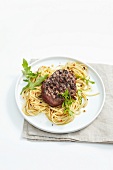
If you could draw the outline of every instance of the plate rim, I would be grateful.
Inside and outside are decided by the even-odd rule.
[[[90,123],[88,123],[80,128],[79,128],[75,130],[71,130],[58,132],[60,131],[56,132],[51,130],[47,130],[39,127],[35,125],[32,121],[30,121],[27,117],[22,111],[17,103],[18,103],[17,94],[17,89],[19,82],[23,75],[22,72],[20,74],[17,79],[15,87],[15,96],[16,104],[19,110],[19,111],[25,120],[33,126],[39,129],[40,130],[50,133],[60,134],[64,134],[69,133],[76,132],[83,129],[91,124],[99,115],[104,105],[106,96],[104,83],[100,75],[99,74],[90,64],[83,61],[75,58],[75,57],[59,56],[52,56],[48,57],[44,57],[39,59],[34,59],[32,60],[36,60],[28,64],[31,66],[31,67],[37,63],[37,62],[39,63],[44,60],[52,59],[57,58],[62,58],[68,60],[68,59],[72,60],[76,60],[74,61],[82,63],[88,66],[88,68],[90,68],[95,74],[96,72],[96,77],[97,75],[100,80],[101,84],[101,85],[103,89],[103,97],[104,95],[101,106],[96,114],[91,121],[88,122]],[[59,126],[58,124],[57,126]],[[62,124],[61,126],[63,126]]]

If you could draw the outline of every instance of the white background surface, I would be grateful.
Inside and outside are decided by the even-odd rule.
[[[54,170],[63,169],[67,170],[72,169],[83,170],[81,169],[94,170],[109,170],[113,169],[113,145],[107,144],[103,144],[59,142],[31,142],[22,138],[23,118],[19,112],[16,105],[14,95],[15,84],[19,74],[20,75],[22,59],[25,58],[29,60],[32,58],[39,58],[49,56],[70,56],[87,62],[104,63],[113,64],[113,1],[107,0],[9,0],[0,0],[0,60],[1,58],[0,67],[0,141],[0,170]]]

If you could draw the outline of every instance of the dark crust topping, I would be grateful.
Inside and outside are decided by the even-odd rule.
[[[69,92],[72,97],[74,97],[76,92],[76,81],[74,76],[72,72],[69,71],[64,69],[60,69],[60,70],[55,71],[47,80],[43,82],[42,87],[42,94],[41,94],[44,101],[50,105],[51,106],[58,106],[62,104],[64,99],[63,98],[63,97],[58,94],[60,94],[64,93],[67,88]]]

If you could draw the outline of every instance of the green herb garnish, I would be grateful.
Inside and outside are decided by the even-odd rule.
[[[86,79],[85,77],[80,76],[76,76],[76,78],[80,78],[81,80],[85,81],[88,86],[89,83],[94,84],[95,84],[95,82],[90,80],[90,78]]]
[[[23,75],[27,78],[22,81],[28,82],[26,83],[28,84],[24,87],[23,88],[20,94],[23,94],[21,93],[27,89],[33,90],[37,89],[34,87],[39,86],[43,83],[42,82],[49,76],[47,74],[43,76],[38,77],[39,74],[42,74],[38,72],[37,73],[33,73],[31,70],[31,66],[29,66],[27,61],[24,59],[23,58],[23,62],[22,67],[23,65],[24,70],[22,70]],[[35,78],[35,81],[32,80]]]
[[[26,78],[37,78],[37,77],[40,73],[39,72],[35,73],[34,74],[31,70],[31,66],[29,66],[27,61],[24,59],[23,60],[23,64],[22,65],[24,69],[23,71],[22,69],[23,76],[24,74]]]
[[[72,100],[71,94],[70,96],[69,92],[67,88],[66,91],[62,94],[61,94],[63,98],[64,96],[64,101],[62,105],[62,106],[64,109],[64,113],[68,112],[70,116],[72,116],[74,112],[70,110],[70,107],[72,103],[74,100],[73,98]]]

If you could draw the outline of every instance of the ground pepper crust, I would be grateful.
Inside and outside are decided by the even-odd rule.
[[[60,70],[55,71],[48,79],[43,82],[41,89],[41,95],[43,100],[51,106],[58,106],[62,104],[64,100],[64,98],[60,95],[59,96],[59,92],[61,94],[65,92],[65,91],[67,88],[69,92],[72,97],[74,97],[76,93],[76,81],[75,77],[72,72],[69,71],[64,69],[60,69]]]

